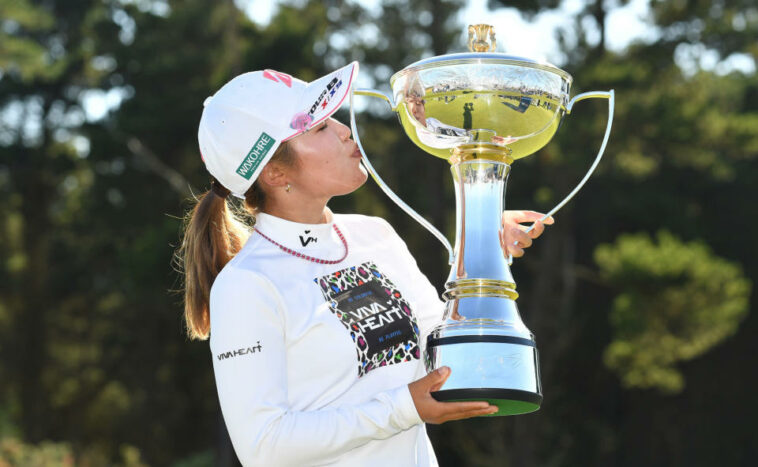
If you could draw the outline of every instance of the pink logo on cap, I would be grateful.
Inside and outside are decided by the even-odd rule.
[[[273,70],[267,69],[263,71],[263,77],[273,81],[282,83],[291,88],[292,84],[292,77],[284,73]]]
[[[290,124],[290,127],[298,131],[305,131],[312,122],[314,117],[308,113],[304,112],[298,112],[293,118]]]

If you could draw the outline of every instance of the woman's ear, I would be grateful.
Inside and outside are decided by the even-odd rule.
[[[268,163],[263,168],[259,177],[259,180],[266,185],[273,187],[284,187],[287,183],[287,175],[280,165],[276,163]]]

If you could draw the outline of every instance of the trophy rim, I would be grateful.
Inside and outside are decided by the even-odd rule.
[[[485,53],[477,52],[468,52],[435,56],[420,60],[409,65],[392,75],[390,79],[390,85],[393,86],[396,80],[406,74],[423,70],[440,67],[463,64],[494,64],[523,66],[553,73],[566,80],[570,86],[573,81],[573,77],[567,72],[547,62],[542,62],[527,58],[500,53],[492,52]]]

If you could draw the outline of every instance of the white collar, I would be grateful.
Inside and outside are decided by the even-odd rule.
[[[289,221],[263,212],[256,214],[255,229],[270,239],[286,247],[299,252],[310,253],[318,251],[332,251],[336,248],[343,249],[342,242],[333,227],[335,217],[327,207],[327,223],[311,224],[300,223]]]

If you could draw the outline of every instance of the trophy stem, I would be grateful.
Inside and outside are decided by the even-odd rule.
[[[510,168],[508,162],[483,159],[472,159],[459,162],[455,159],[450,159],[453,163],[451,167],[455,188],[456,202],[456,227],[455,258],[446,285],[446,299],[470,294],[508,297],[515,300],[518,296],[514,279],[506,261],[504,261],[500,239],[501,220],[504,204],[503,197]]]

